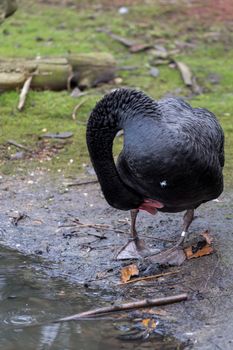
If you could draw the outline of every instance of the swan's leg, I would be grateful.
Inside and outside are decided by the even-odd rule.
[[[145,249],[145,245],[144,241],[139,238],[137,233],[136,226],[136,221],[137,215],[139,211],[139,209],[133,209],[130,211],[131,217],[131,226],[130,230],[132,237],[133,240],[138,251],[143,251],[141,250]]]
[[[136,229],[136,221],[137,215],[139,211],[138,209],[133,209],[130,211],[131,217],[131,226],[130,230],[132,237],[136,244],[139,239]]]
[[[188,229],[193,220],[194,214],[194,209],[188,209],[184,215],[183,220],[183,228],[180,239],[179,240],[176,245],[178,247],[182,246],[184,242],[186,237],[187,237]]]

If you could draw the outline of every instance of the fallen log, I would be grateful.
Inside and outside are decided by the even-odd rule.
[[[115,77],[116,63],[112,55],[105,53],[92,53],[90,54],[71,54],[64,58],[60,57],[39,58],[30,60],[31,59],[14,59],[0,60],[0,90],[3,91],[15,89],[21,89],[30,76],[32,76],[30,87],[37,90],[56,90],[54,91],[64,90],[78,86],[82,89],[93,87],[103,82],[107,82]]]
[[[111,80],[115,77],[116,63],[112,55],[108,53],[97,52],[97,53],[74,54],[70,54],[67,59],[72,68],[72,75],[70,79],[70,83],[71,87],[77,86],[82,90],[86,88],[94,87],[101,83],[107,82]]]

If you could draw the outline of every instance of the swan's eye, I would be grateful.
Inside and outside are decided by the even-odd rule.
[[[160,186],[163,188],[167,186],[167,182],[168,181],[164,180],[160,182]]]

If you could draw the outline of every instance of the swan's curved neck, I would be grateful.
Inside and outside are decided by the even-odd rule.
[[[115,165],[112,152],[113,141],[116,134],[120,129],[124,128],[124,125],[128,118],[133,118],[146,108],[151,106],[155,102],[141,92],[125,89],[119,89],[107,95],[100,101],[97,104],[90,116],[87,127],[87,144],[91,159],[105,197],[109,204],[116,208],[127,210],[139,207],[143,200],[141,196],[132,189],[122,182]]]

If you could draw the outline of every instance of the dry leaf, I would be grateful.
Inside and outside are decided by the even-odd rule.
[[[201,234],[205,239],[208,245],[209,244],[210,245],[213,241],[213,237],[210,236],[212,235],[210,235],[208,230],[207,230]]]
[[[137,264],[132,264],[122,268],[121,273],[121,280],[124,284],[125,283],[130,280],[131,277],[133,276],[137,276],[139,275],[139,271],[137,266],[135,265]]]
[[[193,249],[196,247],[191,246],[187,248],[184,250],[187,258],[188,259],[196,258],[211,254],[214,252],[213,248],[208,244],[204,245],[201,249],[196,250],[198,251],[193,252]]]

